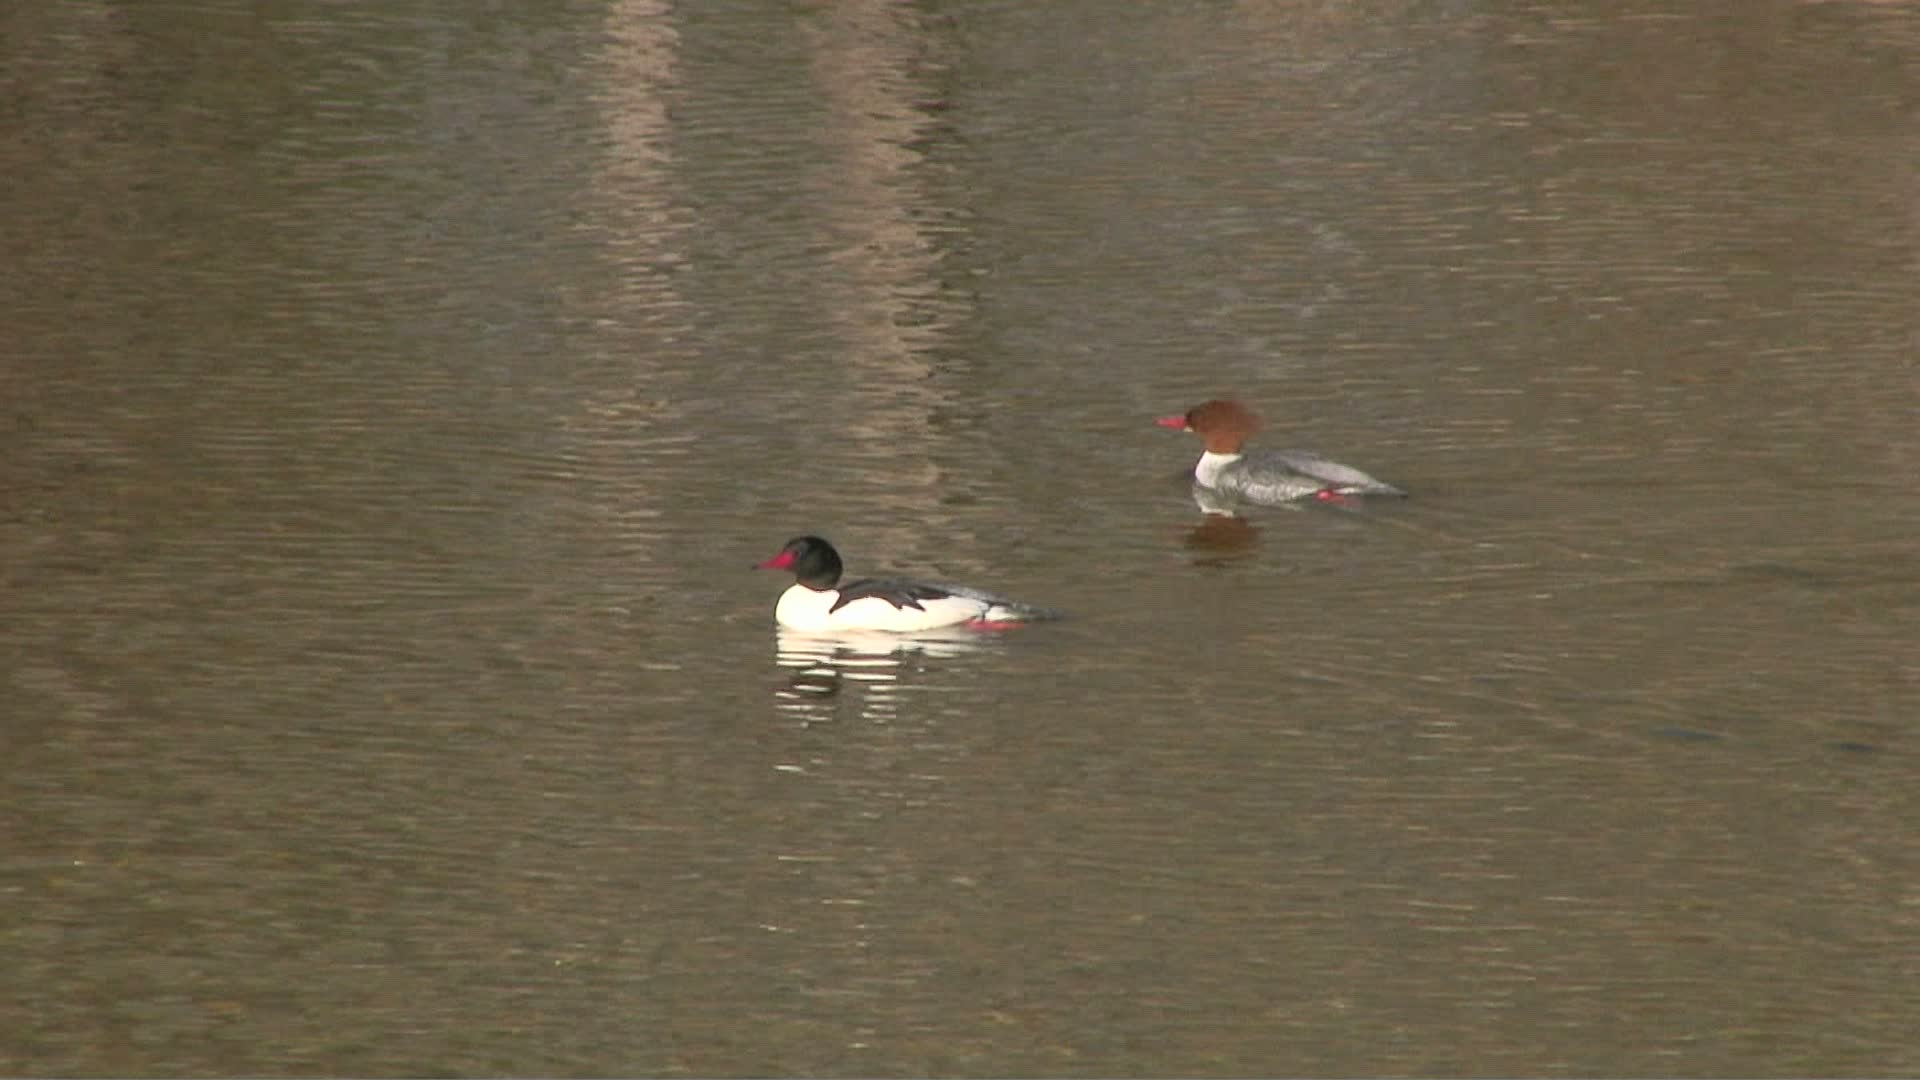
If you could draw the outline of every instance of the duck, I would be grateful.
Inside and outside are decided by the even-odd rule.
[[[1307,450],[1245,451],[1245,441],[1261,427],[1260,419],[1244,405],[1234,399],[1212,399],[1178,414],[1155,419],[1157,426],[1199,434],[1205,447],[1193,473],[1195,483],[1202,488],[1255,504],[1281,505],[1308,498],[1328,501],[1350,496],[1406,497],[1405,492],[1362,471]]]
[[[817,535],[791,537],[774,556],[756,565],[759,569],[789,570],[796,582],[782,593],[775,607],[775,621],[782,628],[811,633],[858,631],[912,632],[952,626],[991,630],[1030,621],[1058,618],[1060,613],[966,586],[922,582],[898,578],[863,578],[842,583],[843,561],[832,544]]]

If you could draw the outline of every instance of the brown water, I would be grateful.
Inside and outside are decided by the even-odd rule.
[[[669,4],[69,2],[0,13],[3,359],[0,363],[0,1072],[63,1074],[1906,1074],[1920,1073],[1920,365],[1918,3],[1824,2]],[[854,567],[954,578],[1070,610],[1071,621],[960,643],[822,649],[776,638],[769,612],[784,581],[745,569],[803,530],[832,536]],[[1179,480],[1198,447],[1150,419],[1229,391],[1270,416],[1267,445],[1313,445],[1414,491],[1408,503],[1206,518]]]

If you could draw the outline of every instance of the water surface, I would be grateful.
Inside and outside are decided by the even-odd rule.
[[[0,1068],[28,1074],[1913,1074],[1920,801],[1913,724],[1920,703],[1913,78],[1920,8],[1904,2],[834,5],[704,7],[607,0],[557,6],[66,3],[4,18],[7,362],[0,366],[0,697],[5,697]],[[803,531],[832,537],[857,573],[904,571],[991,587],[1073,616],[1006,635],[809,643],[775,634],[776,576],[746,569]],[[1204,515],[1181,479],[1199,448],[1150,420],[1226,392],[1268,416],[1267,444],[1313,446],[1413,491],[1407,502]]]

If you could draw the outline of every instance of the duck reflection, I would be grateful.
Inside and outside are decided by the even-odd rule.
[[[1188,530],[1184,540],[1184,547],[1196,553],[1203,564],[1217,564],[1249,553],[1258,544],[1261,529],[1237,512],[1237,501],[1196,483],[1190,489],[1194,501],[1203,513],[1202,520]]]
[[[956,626],[911,633],[874,631],[804,632],[776,627],[776,663],[789,671],[787,682],[776,690],[777,708],[810,724],[835,719],[849,686],[860,686],[857,705],[861,719],[888,720],[896,714],[903,680],[922,670],[923,661],[950,659],[979,651],[996,638],[995,634]]]

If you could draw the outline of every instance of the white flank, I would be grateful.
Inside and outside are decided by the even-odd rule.
[[[817,591],[795,583],[781,595],[775,610],[776,622],[781,626],[805,632],[825,632],[851,630],[915,631],[962,623],[986,616],[993,607],[989,602],[964,596],[956,596],[920,601],[921,607],[898,607],[879,597],[860,598],[830,612],[839,597],[838,590]]]

